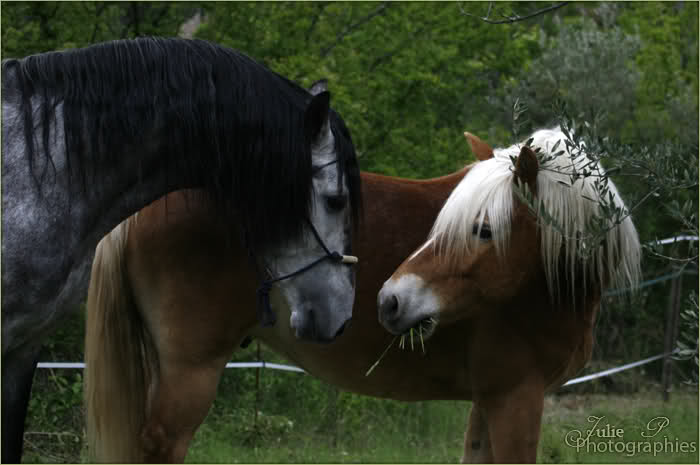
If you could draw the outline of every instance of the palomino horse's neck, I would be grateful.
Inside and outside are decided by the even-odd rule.
[[[96,226],[97,239],[105,235],[125,218],[138,211],[169,192],[192,187],[190,178],[179,170],[173,168],[174,162],[162,151],[157,143],[153,143],[139,151],[124,153],[124,157],[118,162],[95,167],[96,178],[104,180],[102,189],[95,191],[85,200],[88,205],[96,208],[90,208],[92,221]],[[99,207],[107,204],[109,208]]]

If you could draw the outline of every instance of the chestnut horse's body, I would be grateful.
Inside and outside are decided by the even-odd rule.
[[[521,292],[513,308],[498,308],[447,324],[439,323],[432,337],[425,341],[425,355],[416,339],[416,351],[402,350],[395,343],[369,376],[364,375],[394,338],[380,324],[377,317],[377,292],[396,267],[424,242],[437,215],[454,189],[469,170],[471,165],[451,175],[427,181],[413,181],[362,173],[365,214],[352,249],[361,258],[357,268],[356,298],[352,323],[331,345],[319,346],[297,340],[288,327],[282,304],[275,307],[281,316],[273,328],[263,328],[256,322],[255,305],[256,276],[245,256],[212,220],[205,204],[184,207],[177,193],[146,208],[104,239],[100,247],[106,262],[123,264],[121,271],[112,277],[132,304],[127,312],[138,327],[141,318],[159,354],[165,351],[182,360],[171,379],[162,373],[149,407],[167,428],[190,428],[192,433],[203,419],[213,399],[217,381],[229,357],[246,335],[256,337],[317,377],[351,392],[400,400],[475,400],[465,438],[463,461],[535,461],[544,390],[554,389],[581,369],[590,358],[594,323],[601,292],[589,292],[573,311],[564,304],[553,310],[544,278],[531,281],[538,284]],[[526,248],[536,243],[536,230],[530,223],[512,231],[512,241]],[[106,270],[94,268],[90,294],[114,285],[95,279]],[[522,275],[529,272],[532,260],[514,264]],[[88,416],[118,414],[107,407],[98,412],[88,408]],[[178,453],[165,459],[183,460],[189,435]],[[164,459],[160,454],[143,454],[144,459]],[[484,280],[484,284],[497,287],[508,283]],[[136,408],[144,409],[145,400],[135,398]],[[101,312],[100,305],[94,305],[88,311]]]
[[[356,303],[352,322],[335,344],[323,345],[299,342],[290,328],[286,307],[274,287],[271,298],[279,319],[273,328],[261,328],[256,319],[256,290],[260,280],[244,249],[231,239],[206,202],[195,195],[171,194],[146,208],[116,228],[98,246],[90,283],[86,337],[86,392],[89,444],[94,448],[123,451],[123,456],[109,456],[114,461],[183,461],[190,438],[207,413],[215,395],[217,382],[227,361],[246,335],[257,337],[315,375],[349,390],[377,396],[410,400],[427,399],[468,399],[469,385],[456,368],[463,365],[455,355],[453,344],[430,346],[427,357],[414,353],[391,353],[370,378],[364,374],[392,338],[377,322],[376,295],[382,283],[409,252],[424,240],[439,209],[468,168],[451,175],[427,181],[406,180],[362,173],[365,217],[354,240],[353,252],[366,254],[357,266]],[[89,365],[110,367],[114,374],[110,382],[91,379]],[[129,391],[129,401],[116,406],[112,392]],[[104,356],[105,348],[115,345],[123,349],[114,357]],[[90,424],[107,425],[100,432]],[[93,324],[108,321],[102,328]],[[460,335],[454,342],[463,343]]]

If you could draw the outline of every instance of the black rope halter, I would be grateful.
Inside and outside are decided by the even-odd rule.
[[[257,313],[258,319],[263,327],[268,327],[273,326],[276,322],[276,316],[270,306],[269,295],[272,285],[277,282],[291,278],[307,271],[323,261],[328,260],[341,264],[354,264],[358,262],[357,256],[344,255],[336,251],[331,251],[327,246],[320,236],[312,221],[305,219],[316,240],[326,254],[293,272],[281,276],[264,279],[257,290]],[[315,168],[314,173],[332,164],[337,163],[337,159]],[[272,275],[269,269],[266,269],[268,275]]]

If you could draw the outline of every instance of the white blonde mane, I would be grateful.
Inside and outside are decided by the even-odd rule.
[[[572,159],[565,142],[566,138],[559,127],[533,133],[532,149],[540,148],[534,203],[538,212],[543,207],[562,229],[563,235],[546,221],[537,221],[544,269],[551,296],[559,293],[561,264],[565,264],[570,291],[574,290],[574,279],[584,270],[583,281],[600,286],[635,287],[639,279],[641,251],[637,233],[630,217],[626,217],[619,226],[610,228],[605,237],[604,246],[599,247],[585,263],[581,258],[582,241],[575,240],[578,234],[585,234],[585,229],[598,214],[599,208],[598,196],[593,186],[596,177],[579,178],[571,185]],[[473,231],[474,224],[481,228],[485,221],[490,227],[497,252],[502,255],[509,243],[515,195],[514,165],[510,157],[519,157],[521,145],[517,144],[504,149],[495,149],[493,158],[476,163],[448,198],[433,227],[429,239],[435,240],[440,254],[456,258],[463,257],[476,249],[481,240]],[[625,207],[613,183],[609,181],[608,186],[617,207]],[[591,163],[585,152],[574,157],[576,168]],[[551,156],[555,144],[561,140],[555,150],[565,152],[542,165],[542,159]],[[601,166],[597,174],[604,174]]]

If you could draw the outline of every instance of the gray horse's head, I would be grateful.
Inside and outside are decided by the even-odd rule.
[[[330,342],[341,333],[352,314],[355,290],[354,270],[350,264],[341,261],[339,255],[350,254],[353,212],[348,184],[350,177],[342,168],[343,159],[338,152],[339,148],[338,137],[345,137],[342,133],[333,130],[330,117],[329,96],[324,83],[316,83],[311,90],[314,97],[307,111],[313,113],[309,120],[315,120],[319,127],[312,146],[313,181],[312,202],[308,224],[299,238],[284,245],[268,249],[264,255],[269,273],[274,278],[300,272],[276,283],[289,308],[290,314],[289,324],[296,337],[319,342]],[[328,255],[337,251],[333,258]],[[318,263],[311,265],[317,259]]]

